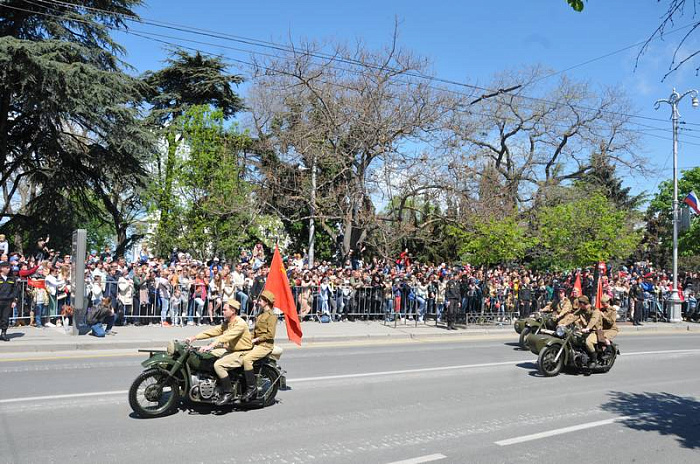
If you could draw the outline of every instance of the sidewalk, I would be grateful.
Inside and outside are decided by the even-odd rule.
[[[10,328],[8,334],[11,338],[11,342],[0,342],[0,355],[4,353],[37,352],[51,352],[81,350],[107,350],[153,348],[163,348],[171,339],[184,339],[206,329],[206,326],[167,327],[149,326],[125,326],[115,327],[116,335],[99,339],[91,335],[73,336],[61,327],[48,327],[40,329],[29,327]],[[322,324],[315,322],[303,322],[302,328],[304,334],[302,345],[339,342],[364,342],[414,340],[444,340],[479,337],[512,338],[516,343],[518,336],[511,325],[495,326],[461,326],[455,331],[448,331],[442,326],[436,327],[434,322],[416,325],[411,322],[394,327],[393,323],[386,325],[379,321],[358,321]],[[678,324],[658,323],[647,323],[640,327],[635,327],[628,323],[619,324],[621,336],[637,333],[669,333],[700,332],[700,324],[683,322]],[[287,340],[285,324],[281,321],[277,327],[277,342],[280,346],[289,347],[294,346]]]

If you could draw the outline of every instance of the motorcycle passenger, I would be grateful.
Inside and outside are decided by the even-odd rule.
[[[254,362],[267,356],[271,353],[274,347],[274,340],[276,331],[277,317],[273,311],[274,307],[275,295],[269,290],[264,290],[260,295],[259,299],[262,306],[262,310],[256,319],[252,343],[254,346],[252,350],[244,354],[242,360],[247,389],[242,398],[242,402],[247,402],[254,398],[257,391],[253,366]]]
[[[598,341],[596,333],[597,330],[602,329],[602,313],[596,308],[591,306],[589,303],[588,297],[584,295],[578,298],[579,307],[584,311],[584,317],[586,321],[586,326],[581,330],[585,334],[589,334],[586,338],[585,344],[589,357],[588,368],[595,366],[595,359],[596,355],[595,346]]]
[[[216,401],[216,405],[220,406],[230,402],[234,396],[231,380],[229,376],[229,370],[243,365],[243,355],[252,349],[252,342],[247,323],[236,315],[240,308],[240,303],[234,299],[230,299],[223,306],[223,322],[219,325],[210,328],[186,340],[190,343],[196,340],[201,340],[215,337],[219,337],[209,344],[200,348],[199,352],[209,352],[219,358],[214,364],[214,369],[220,381],[224,395]]]
[[[601,299],[601,309],[603,334],[605,339],[605,344],[609,346],[619,331],[616,323],[617,315],[617,311],[615,307],[610,304],[610,297],[607,295],[603,295]]]

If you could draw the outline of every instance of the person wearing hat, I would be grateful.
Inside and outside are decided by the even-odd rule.
[[[225,302],[223,306],[223,322],[219,325],[215,326],[187,339],[190,344],[196,340],[201,340],[219,337],[208,345],[200,348],[201,352],[209,352],[219,358],[214,364],[214,369],[220,381],[224,395],[216,401],[216,405],[221,406],[230,402],[234,396],[231,380],[229,376],[229,370],[242,366],[242,358],[244,354],[251,350],[253,346],[247,323],[236,315],[241,306],[236,300],[232,299]]]
[[[10,341],[7,335],[7,331],[9,324],[9,319],[16,304],[20,292],[19,281],[16,276],[10,276],[10,262],[4,261],[0,263],[0,341]]]
[[[592,367],[595,363],[595,346],[598,341],[597,334],[598,330],[602,329],[602,314],[598,309],[590,305],[588,297],[586,295],[579,297],[578,302],[583,314],[583,318],[585,322],[585,327],[581,330],[585,334],[589,334],[586,339],[585,343],[586,349],[590,357],[588,367]]]
[[[555,295],[553,300],[544,307],[540,312],[551,312],[553,318],[557,321],[561,320],[574,310],[570,301],[566,296],[566,292],[564,287],[559,287]]]
[[[601,299],[601,307],[600,311],[602,316],[602,326],[604,338],[606,345],[610,345],[610,343],[615,337],[618,334],[619,330],[616,324],[617,314],[617,310],[614,306],[610,304],[610,297],[607,295],[603,295]]]
[[[245,393],[242,398],[242,402],[247,402],[254,398],[257,392],[253,367],[254,362],[267,356],[271,353],[274,347],[274,340],[276,331],[277,317],[273,312],[275,299],[275,295],[269,290],[264,290],[260,295],[259,300],[261,307],[261,311],[256,318],[252,342],[254,346],[252,350],[244,354],[243,359],[243,366],[247,388]]]

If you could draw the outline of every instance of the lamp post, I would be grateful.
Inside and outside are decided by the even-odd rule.
[[[309,225],[308,256],[308,261],[309,269],[312,269],[315,258],[315,223],[317,176],[317,156],[315,151],[312,156],[311,177],[311,181],[310,204],[309,208],[310,212]]]
[[[678,291],[678,226],[679,222],[678,211],[678,181],[677,177],[678,163],[677,151],[678,139],[678,127],[679,113],[677,107],[679,102],[687,95],[691,95],[692,99],[692,107],[697,108],[699,104],[697,90],[689,90],[680,95],[674,88],[669,98],[657,100],[654,106],[657,110],[662,102],[670,105],[672,109],[673,143],[673,200],[672,204],[673,224],[673,286],[670,300],[669,317],[669,321],[674,323],[681,322],[681,303]]]

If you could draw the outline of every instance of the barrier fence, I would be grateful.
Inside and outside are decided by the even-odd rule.
[[[445,323],[445,303],[435,298],[418,295],[406,290],[391,292],[381,286],[349,287],[334,288],[327,286],[296,286],[291,288],[300,319],[321,322],[332,322],[344,320],[377,320],[387,324]],[[118,282],[108,281],[103,284],[102,295],[93,295],[88,284],[86,300],[89,307],[99,304],[100,296],[111,296],[118,326],[127,323],[146,324],[166,322],[177,325],[217,323],[222,319],[222,298],[232,296],[241,303],[240,315],[245,318],[253,312],[254,301],[257,297],[249,286],[235,290],[227,295],[208,292],[204,295],[194,292],[194,285],[179,285],[180,294],[178,298],[172,290],[163,295],[151,284],[133,291],[130,305],[119,301]],[[547,303],[541,299],[526,303],[507,301],[500,297],[486,297],[468,296],[459,301],[455,317],[456,324],[477,325],[498,325],[511,323],[517,318],[539,310]],[[20,298],[12,316],[11,322],[29,323],[31,318],[47,321],[60,319],[63,306],[71,304],[71,295],[63,290],[43,301],[29,287],[26,280],[22,280]],[[643,321],[667,321],[668,308],[667,294],[660,299],[654,294],[646,293],[644,303]],[[619,320],[632,320],[627,293],[619,293],[614,296],[621,303],[618,315]],[[693,299],[684,303],[682,312],[687,318],[700,319],[700,309]]]

